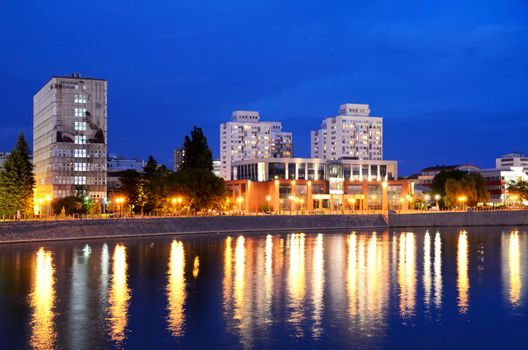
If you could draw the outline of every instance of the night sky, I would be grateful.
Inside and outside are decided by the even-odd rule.
[[[437,1],[330,1],[233,1],[161,1],[101,0],[79,1],[0,1],[0,151],[11,149],[19,132],[23,131],[32,139],[32,96],[52,76],[79,72],[84,76],[108,79],[109,152],[135,157],[145,157],[150,154],[168,165],[172,164],[172,150],[180,144],[193,125],[202,126],[216,157],[219,153],[218,145],[219,123],[229,120],[233,109],[259,110],[264,120],[281,120],[285,130],[294,132],[294,156],[309,156],[309,130],[317,129],[325,116],[335,116],[340,103],[369,103],[373,115],[384,117],[384,158],[399,160],[400,174],[407,175],[432,164],[471,163],[492,168],[496,156],[515,150],[528,153],[528,0],[467,1],[453,0]]]

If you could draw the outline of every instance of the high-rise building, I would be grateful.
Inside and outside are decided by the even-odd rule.
[[[220,124],[220,148],[221,176],[228,181],[232,178],[232,163],[236,161],[248,160],[264,158],[280,158],[292,156],[292,134],[289,132],[282,132],[282,122],[260,121],[260,116],[258,111],[234,111],[232,115],[232,121]]]
[[[370,116],[369,104],[351,104],[347,103],[340,106],[339,115],[335,117],[330,117],[323,120],[320,130],[311,131],[311,157],[332,160],[347,159],[370,160],[379,160],[383,159],[383,118]]]
[[[77,190],[82,189],[87,191],[90,197],[102,201],[106,200],[107,194],[107,80],[83,78],[77,73],[70,76],[54,76],[34,95],[33,144],[34,169],[36,180],[35,196],[36,202],[40,199],[47,198],[61,198],[75,194]]]

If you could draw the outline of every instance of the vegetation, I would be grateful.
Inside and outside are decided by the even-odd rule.
[[[127,200],[127,207],[136,213],[170,212],[186,210],[194,213],[210,209],[223,210],[225,205],[225,184],[223,180],[213,174],[212,154],[201,128],[194,127],[190,135],[185,137],[184,146],[185,154],[182,167],[178,172],[173,172],[157,162],[151,155],[149,158],[142,174],[135,171],[127,171],[121,178],[122,190],[120,195],[124,196]],[[181,198],[181,202],[175,202],[175,198]]]
[[[528,181],[519,179],[519,180],[510,182],[507,187],[507,191],[511,194],[518,195],[521,201],[526,200],[524,201],[528,200]]]
[[[58,215],[62,216],[64,215],[87,214],[97,214],[101,212],[101,204],[96,203],[91,197],[90,199],[86,186],[79,185],[75,187],[75,195],[69,196],[62,198],[58,199],[54,199],[51,204],[51,209],[54,215]]]
[[[0,173],[0,215],[12,216],[18,214],[33,215],[33,189],[35,185],[35,181],[30,158],[30,150],[23,134],[20,134],[17,141],[16,145],[7,158]]]
[[[432,190],[433,194],[440,194],[443,200],[443,207],[452,208],[462,204],[471,206],[475,206],[477,203],[489,201],[489,194],[486,188],[485,182],[481,175],[477,173],[469,173],[458,170],[452,171],[443,171],[436,175],[432,183]]]

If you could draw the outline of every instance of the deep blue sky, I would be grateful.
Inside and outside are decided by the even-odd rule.
[[[20,130],[32,137],[32,96],[51,76],[79,72],[86,76],[107,78],[109,88],[109,151],[135,157],[153,155],[164,163],[171,164],[172,151],[195,124],[204,127],[214,154],[218,155],[218,124],[229,119],[234,109],[260,110],[263,119],[280,120],[287,131],[294,131],[295,156],[309,156],[309,131],[318,128],[323,117],[336,114],[339,104],[345,102],[369,103],[373,114],[384,117],[384,157],[400,161],[400,174],[409,174],[429,165],[468,162],[487,167],[493,166],[496,155],[514,150],[528,152],[528,2],[524,0],[466,1],[455,0],[433,1],[309,1],[276,1],[226,0],[185,1],[165,0],[15,1],[3,0],[0,4],[0,150],[11,149]]]

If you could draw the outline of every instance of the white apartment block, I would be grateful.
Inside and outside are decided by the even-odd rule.
[[[370,116],[369,104],[351,104],[347,103],[340,106],[339,115],[335,117],[330,117],[323,120],[320,130],[311,131],[311,157],[330,160],[348,159],[369,160],[379,160],[383,159],[383,118]]]
[[[521,167],[524,172],[528,172],[528,156],[521,153],[513,153],[502,155],[501,157],[496,159],[496,169],[509,169],[512,167]]]
[[[79,74],[66,77],[53,77],[34,95],[33,142],[33,148],[34,170],[36,179],[35,196],[36,201],[43,198],[61,198],[75,194],[76,186],[83,186],[88,192],[91,197],[102,201],[106,200],[107,194],[107,80],[87,78],[81,78]]]
[[[238,161],[279,157],[290,157],[292,154],[292,134],[289,132],[283,132],[281,122],[264,121],[260,121],[260,116],[258,111],[234,111],[230,122],[220,124],[220,147],[221,177],[227,180],[231,180],[232,176],[232,163]]]

